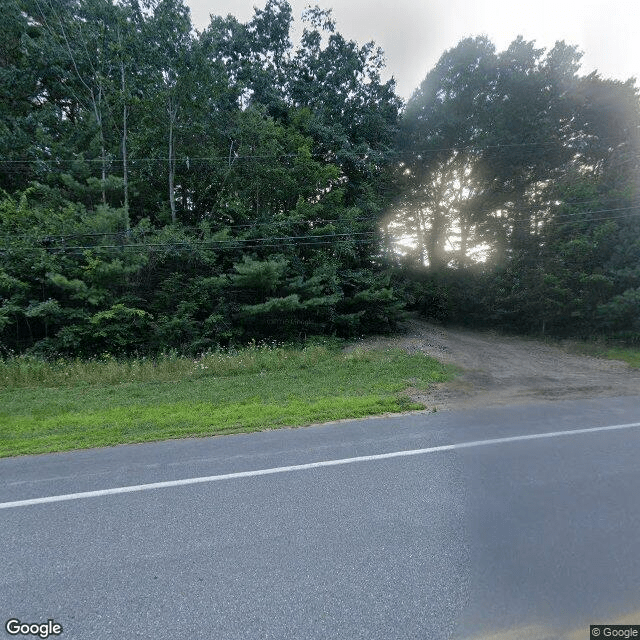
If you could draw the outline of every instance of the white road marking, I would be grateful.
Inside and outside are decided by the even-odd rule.
[[[283,473],[372,461],[411,456],[476,447],[584,434],[626,429],[640,427],[640,422],[630,424],[616,425],[555,432],[532,434],[450,444],[412,450],[408,450],[379,454],[272,468],[168,481],[59,495],[0,503],[0,509],[4,509],[111,495],[138,492],[149,490],[182,486]]]

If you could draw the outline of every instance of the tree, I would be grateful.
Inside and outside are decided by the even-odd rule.
[[[492,323],[517,331],[587,336],[594,332],[621,332],[634,307],[638,285],[639,230],[636,223],[640,194],[638,190],[640,103],[634,81],[622,82],[604,80],[596,74],[578,77],[580,55],[576,48],[560,42],[547,52],[519,38],[500,54],[486,38],[473,38],[446,52],[407,104],[401,142],[404,156],[397,170],[404,187],[392,225],[416,239],[411,276],[416,306],[443,319],[476,324]],[[475,269],[471,269],[474,244],[479,251]]]
[[[37,161],[21,181],[6,181],[11,192],[1,203],[0,339],[9,347],[44,354],[86,355],[109,348],[121,354],[176,348],[188,352],[260,338],[297,339],[317,332],[351,335],[393,327],[401,305],[390,283],[377,223],[388,201],[391,162],[400,102],[393,92],[393,82],[380,82],[381,54],[372,43],[361,47],[343,38],[324,12],[312,9],[306,44],[296,48],[291,43],[292,12],[286,0],[271,0],[244,24],[232,17],[214,17],[203,34],[193,32],[186,5],[180,0],[67,0],[60,2],[21,0],[29,11],[14,14],[6,57],[16,78],[25,69],[24,98],[7,108],[6,121],[13,129],[0,142],[7,146],[35,131],[21,152]],[[318,77],[315,86],[304,82],[307,71]]]
[[[481,37],[463,40],[457,47],[445,53],[410,100],[405,113],[402,144],[406,159],[400,167],[408,182],[399,209],[407,212],[417,228],[408,231],[417,237],[424,248],[420,256],[436,269],[442,269],[452,260],[465,265],[473,248],[484,244],[498,263],[509,253],[528,247],[529,237],[535,234],[537,222],[531,212],[544,210],[543,186],[563,169],[573,154],[568,126],[572,116],[568,91],[576,83],[578,52],[560,42],[547,54],[519,38],[504,52],[497,54],[491,42]],[[447,243],[455,250],[445,249]],[[427,246],[422,238],[429,237]]]
[[[176,172],[176,132],[179,126],[179,115],[184,102],[184,95],[181,85],[187,65],[188,55],[191,44],[191,21],[188,8],[182,0],[157,0],[153,5],[153,17],[147,21],[145,33],[149,44],[149,53],[153,61],[153,69],[157,75],[154,81],[155,91],[153,97],[163,108],[166,112],[166,119],[160,119],[168,124],[166,130],[168,165],[168,182],[169,204],[171,211],[171,223],[176,224],[175,176]]]

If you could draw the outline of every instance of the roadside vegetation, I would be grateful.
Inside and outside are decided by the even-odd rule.
[[[450,379],[455,370],[423,355],[410,355],[395,349],[342,352],[339,342],[320,340],[301,346],[279,345],[255,345],[236,351],[210,352],[194,359],[167,354],[154,359],[143,358],[123,360],[106,357],[101,359],[48,362],[25,357],[14,357],[0,362],[0,456],[41,453],[183,437],[245,432],[419,409],[424,406],[411,401],[403,392],[408,388],[427,388],[429,384]]]
[[[353,337],[395,331],[407,310],[446,324],[562,339],[603,335],[633,344],[640,342],[640,95],[636,82],[580,74],[582,52],[561,40],[547,50],[519,37],[501,51],[486,36],[468,37],[444,53],[406,103],[395,92],[394,80],[384,80],[384,55],[372,42],[362,45],[343,37],[329,9],[311,7],[298,17],[287,0],[269,0],[247,20],[215,15],[203,30],[195,31],[185,0],[67,0],[57,3],[22,0],[8,3],[0,29],[3,78],[0,97],[0,356],[23,353],[46,358],[91,358],[107,352],[116,357],[151,356],[173,349],[186,356],[261,340],[291,341],[314,335]]]
[[[635,82],[579,74],[582,52],[562,41],[547,50],[518,37],[502,52],[485,36],[466,38],[444,53],[406,103],[396,94],[394,80],[384,80],[384,53],[372,42],[361,45],[342,36],[329,9],[307,8],[298,23],[288,0],[269,0],[247,20],[213,15],[206,29],[195,31],[185,0],[68,0],[56,3],[24,0],[8,3],[0,28],[0,341],[0,456],[295,425],[417,408],[403,393],[453,374],[427,357],[390,351],[345,354],[329,338],[299,347],[281,345],[317,335],[351,338],[394,332],[409,312],[448,325],[559,339],[599,336],[640,345],[640,93]],[[637,350],[609,345],[603,354],[638,365]]]
[[[565,343],[566,349],[571,352],[578,354],[623,361],[635,368],[640,368],[640,347],[623,345],[605,340],[574,342],[572,341]]]
[[[635,368],[640,368],[640,349],[636,348],[632,348],[614,347],[606,351],[605,357],[612,359],[621,360],[628,363],[630,365]]]

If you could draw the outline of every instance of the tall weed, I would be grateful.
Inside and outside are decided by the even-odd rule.
[[[62,387],[73,386],[103,386],[131,382],[163,382],[186,378],[225,377],[255,373],[279,371],[293,368],[304,369],[313,367],[335,355],[335,345],[315,342],[302,347],[296,347],[275,343],[255,344],[236,350],[206,352],[195,358],[181,356],[174,352],[163,353],[156,357],[146,357],[119,359],[107,354],[97,358],[44,360],[30,355],[11,356],[0,360],[0,388]]]

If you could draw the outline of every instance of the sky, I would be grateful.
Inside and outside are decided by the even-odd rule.
[[[484,35],[489,37],[499,50],[503,50],[520,34],[527,40],[535,40],[538,47],[550,48],[558,40],[578,46],[583,53],[581,73],[587,74],[597,69],[603,77],[625,80],[633,76],[640,79],[640,0],[315,0],[289,0],[298,26],[302,10],[311,4],[332,9],[337,29],[345,38],[355,40],[361,45],[372,40],[384,50],[387,61],[387,78],[393,76],[397,84],[397,93],[407,100],[443,53],[467,36]],[[243,23],[251,19],[254,7],[263,8],[267,0],[185,0],[191,9],[192,20],[196,29],[201,30],[209,24],[209,15],[233,15]]]

